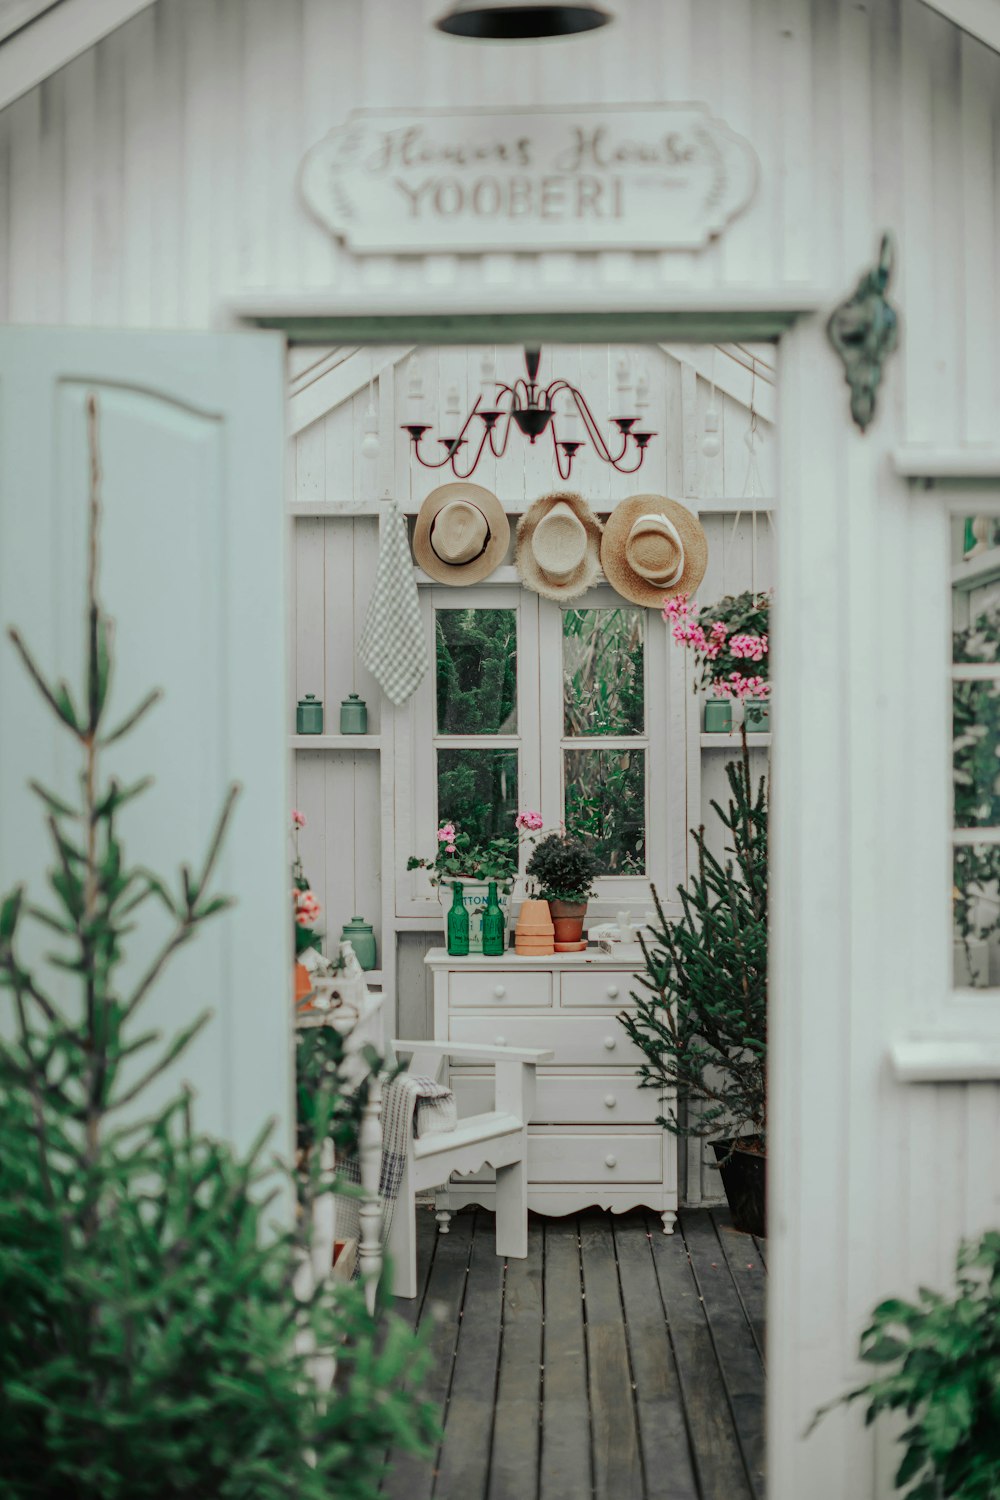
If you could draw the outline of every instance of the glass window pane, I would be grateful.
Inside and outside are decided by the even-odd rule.
[[[977,987],[996,986],[1000,981],[1000,846],[983,844],[956,846],[953,859],[954,980],[958,987]]]
[[[992,681],[956,682],[953,687],[953,749],[954,821],[956,827],[1000,827],[1000,682]]]
[[[565,818],[567,829],[585,840],[597,856],[599,877],[644,874],[646,864],[645,833],[645,750],[609,749],[568,750],[564,752],[565,786]]]
[[[481,749],[439,749],[437,756],[438,823],[450,822],[473,839],[475,846],[496,836],[510,837],[516,841],[514,821],[518,808],[518,752],[513,749]]]
[[[437,733],[445,734],[517,733],[516,694],[517,612],[513,609],[446,609],[436,610]]]
[[[563,616],[564,735],[640,734],[644,733],[644,632],[646,611],[634,608],[621,608],[564,610]]]

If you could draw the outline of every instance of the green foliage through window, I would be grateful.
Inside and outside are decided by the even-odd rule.
[[[564,754],[564,801],[566,826],[590,848],[597,860],[597,876],[622,876],[644,874],[646,866],[645,817],[646,757],[644,749],[610,748],[566,750]]]
[[[513,609],[462,609],[440,608],[436,610],[436,657],[437,733],[450,735],[513,734],[517,732],[517,611]],[[455,816],[449,808],[446,816]]]
[[[574,609],[563,611],[564,734],[571,736],[643,734],[644,730],[644,610],[629,608],[606,609]]]
[[[437,753],[438,821],[455,823],[468,837],[474,850],[497,836],[510,836],[518,806],[518,753],[515,749],[457,748],[441,748]]]

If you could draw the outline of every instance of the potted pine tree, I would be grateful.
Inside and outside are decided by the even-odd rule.
[[[755,1234],[765,1234],[767,993],[767,780],[752,785],[745,736],[742,759],[726,765],[730,791],[728,808],[711,803],[726,836],[721,860],[708,848],[704,826],[693,834],[697,866],[687,885],[679,887],[681,917],[668,922],[654,887],[656,919],[647,936],[640,934],[645,963],[634,1013],[624,1012],[619,1019],[647,1060],[639,1067],[640,1085],[668,1091],[672,1102],[659,1123],[677,1136],[711,1137],[735,1226]]]

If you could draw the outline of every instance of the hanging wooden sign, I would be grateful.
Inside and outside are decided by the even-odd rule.
[[[451,111],[356,111],[308,152],[299,174],[303,197],[318,219],[354,251],[364,253],[532,251],[560,249],[700,249],[751,201],[757,178],[757,158],[750,144],[696,103],[635,108]]]

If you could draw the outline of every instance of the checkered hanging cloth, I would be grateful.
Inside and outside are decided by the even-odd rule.
[[[358,657],[376,679],[390,700],[398,706],[410,697],[428,669],[429,657],[420,616],[417,585],[415,581],[405,518],[393,500],[382,527],[380,550],[373,592],[358,649]]]

